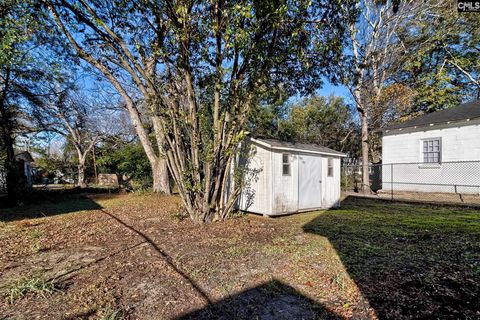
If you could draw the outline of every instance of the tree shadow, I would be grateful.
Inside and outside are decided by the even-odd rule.
[[[304,231],[328,238],[338,254],[350,275],[381,319],[439,319],[471,319],[478,318],[480,314],[478,299],[480,295],[480,215],[478,211],[461,208],[441,207],[380,201],[347,197],[339,210],[330,210],[320,214],[303,227]]]
[[[7,222],[45,217],[64,214],[81,211],[94,210],[98,210],[103,208],[94,200],[98,198],[106,198],[112,196],[112,194],[96,195],[94,199],[92,194],[69,194],[54,192],[50,191],[46,196],[45,193],[42,197],[23,205],[4,209],[0,209],[0,221]]]
[[[236,319],[286,320],[295,319],[343,319],[320,304],[304,296],[300,293],[290,286],[276,279],[273,279],[268,282],[208,305],[207,307],[184,315],[177,318],[181,320],[196,319],[200,320],[215,319],[219,320]]]
[[[201,297],[204,300],[210,305],[211,301],[206,292],[203,291],[198,284],[185,273],[174,263],[173,259],[152,240],[149,236],[130,225],[115,215],[103,209],[100,210],[107,215],[126,228],[134,232],[138,235],[145,241],[154,249],[173,271],[182,277]]]
[[[282,282],[274,279],[257,287],[250,289],[216,302],[213,302],[208,293],[202,289],[200,285],[196,282],[174,262],[170,255],[157,245],[153,239],[117,216],[101,208],[102,212],[126,228],[134,232],[138,235],[153,248],[172,270],[182,277],[184,281],[190,285],[205,302],[207,307],[179,317],[178,319],[260,319],[268,320],[297,319],[342,319],[316,302],[304,296],[293,288]]]

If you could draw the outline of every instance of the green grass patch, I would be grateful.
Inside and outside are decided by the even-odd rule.
[[[425,305],[436,307],[439,306],[464,310],[468,315],[476,314],[472,302],[477,300],[480,287],[480,210],[459,207],[437,206],[401,203],[354,198],[350,198],[343,202],[340,209],[311,213],[302,229],[306,232],[328,240],[337,254],[349,275],[376,310],[380,318],[388,318],[399,308],[406,308],[418,317],[435,318],[432,314],[427,313]],[[332,276],[332,282],[342,290],[345,286],[344,279],[338,276]],[[438,314],[442,313],[444,309],[438,309]]]
[[[16,300],[23,298],[28,293],[38,294],[44,297],[48,294],[52,294],[55,290],[55,286],[53,281],[46,281],[39,277],[31,277],[33,278],[23,279],[19,280],[12,284],[7,290],[7,297],[12,305]]]
[[[468,301],[474,301],[479,289],[480,277],[480,211],[461,207],[440,207],[425,205],[388,202],[363,199],[348,199],[342,203],[342,209],[317,212],[311,220],[303,226],[305,232],[327,238],[331,244],[351,277],[374,306],[377,299],[386,306],[385,297],[392,297],[391,305],[396,305],[400,301],[413,309],[418,301],[428,300],[429,305],[445,305],[445,301],[452,301],[452,307],[468,310],[471,306]],[[332,281],[341,289],[342,279],[334,277]],[[377,310],[382,316],[382,310]]]
[[[305,231],[327,237],[332,243],[342,259],[350,263],[352,268],[358,271],[365,271],[364,265],[355,262],[369,262],[365,259],[379,259],[379,265],[386,267],[391,266],[396,261],[412,264],[419,264],[430,261],[447,262],[451,259],[452,263],[462,262],[466,265],[472,264],[474,260],[479,258],[480,244],[480,211],[460,208],[436,208],[415,205],[377,202],[364,200],[362,202],[352,201],[345,203],[340,210],[335,210],[319,213],[311,222],[304,226]],[[465,251],[469,251],[470,255],[461,255]],[[381,259],[388,259],[382,264]]]

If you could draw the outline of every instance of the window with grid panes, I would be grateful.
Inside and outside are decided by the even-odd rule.
[[[423,140],[423,162],[426,163],[440,163],[441,161],[441,140],[438,138],[434,139]]]
[[[282,155],[282,172],[284,176],[289,176],[290,174],[290,155],[285,153],[283,154]]]
[[[327,173],[328,177],[333,177],[334,173],[333,158],[328,158],[328,165],[327,167],[328,169]]]

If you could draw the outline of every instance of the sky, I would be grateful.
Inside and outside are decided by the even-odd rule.
[[[350,102],[351,98],[350,94],[345,86],[342,85],[338,86],[334,85],[327,81],[326,81],[321,89],[317,90],[317,94],[323,96],[328,96],[332,95],[344,97],[347,102]]]

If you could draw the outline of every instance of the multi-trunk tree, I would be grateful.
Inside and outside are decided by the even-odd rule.
[[[143,147],[152,165],[157,190],[168,193],[167,168],[176,184],[186,210],[195,221],[224,220],[231,211],[244,181],[237,174],[229,175],[240,144],[247,134],[245,126],[251,106],[278,92],[289,95],[308,92],[320,86],[320,77],[333,67],[337,56],[341,52],[343,13],[336,1],[223,1],[170,1],[88,1],[44,0],[53,19],[79,57],[99,70],[112,84],[122,97]],[[145,129],[149,122],[155,131],[149,137]]]

